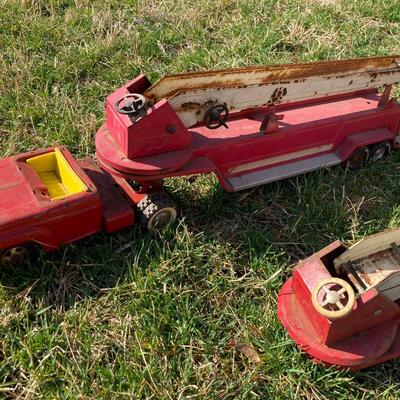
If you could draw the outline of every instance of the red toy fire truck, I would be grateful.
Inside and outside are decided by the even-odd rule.
[[[177,215],[176,207],[162,187],[163,178],[214,172],[226,191],[237,191],[325,167],[343,163],[354,170],[367,160],[378,161],[394,147],[399,147],[400,105],[390,97],[392,85],[400,81],[400,57],[378,57],[374,58],[199,72],[166,76],[152,85],[142,74],[106,98],[105,122],[96,134],[96,149],[99,166],[92,160],[76,161],[64,147],[57,147],[0,159],[0,260],[4,265],[20,260],[26,252],[25,248],[35,242],[47,251],[103,229],[111,232],[134,223],[135,217],[150,229],[174,221]],[[133,181],[140,186],[136,191],[127,181]],[[385,88],[382,94],[377,89],[381,87]]]
[[[298,346],[318,362],[356,370],[362,369],[400,356],[400,234],[400,229],[394,229],[365,238],[347,250],[338,240],[300,263],[295,269],[292,277],[284,285],[279,293],[278,304],[278,316],[282,323]]]

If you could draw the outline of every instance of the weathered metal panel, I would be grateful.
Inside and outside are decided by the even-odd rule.
[[[291,160],[294,160],[299,158],[321,153],[326,152],[332,149],[335,144],[331,143],[330,144],[314,147],[306,149],[277,156],[265,158],[260,160],[250,162],[238,165],[229,169],[229,172],[233,174],[243,172],[254,169],[280,163]],[[341,161],[338,159],[340,164]]]
[[[392,249],[387,249],[359,259],[352,263],[353,272],[349,273],[349,277],[360,293],[362,293],[374,287],[378,292],[383,294],[390,299],[394,301],[400,298],[400,265],[398,256],[394,254]],[[360,286],[359,281],[361,281],[364,287]]]
[[[161,79],[149,88],[144,94],[151,101],[157,101],[166,97],[187,128],[203,120],[205,111],[214,104],[227,104],[230,110],[239,110],[274,104],[284,103],[350,92],[392,84],[400,83],[400,56],[347,60],[341,60],[307,63],[233,69],[170,75]]]
[[[230,178],[228,180],[233,187],[234,191],[238,191],[258,186],[262,184],[268,183],[294,176],[322,168],[339,164],[341,161],[335,154],[331,153],[290,163],[267,169],[265,169]]]
[[[334,261],[335,268],[338,269],[342,264],[360,259],[385,250],[390,248],[392,243],[400,243],[400,228],[396,228],[394,229],[388,230],[377,234],[365,237],[345,251],[341,256],[337,257]]]

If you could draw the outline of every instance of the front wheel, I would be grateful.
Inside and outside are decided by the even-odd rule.
[[[29,251],[28,247],[24,246],[16,246],[4,250],[0,250],[0,267],[12,267],[23,263],[27,259],[29,255]]]
[[[166,226],[171,224],[177,219],[177,208],[166,192],[153,192],[145,196],[137,205],[138,214],[140,223],[150,231],[161,229]]]

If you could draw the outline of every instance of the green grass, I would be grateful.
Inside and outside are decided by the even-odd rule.
[[[277,292],[297,262],[337,238],[349,244],[363,236],[400,225],[400,187],[398,177],[400,153],[394,153],[378,167],[374,164],[352,175],[339,168],[313,173],[233,195],[222,192],[213,176],[169,180],[166,187],[182,207],[179,225],[156,238],[135,227],[110,236],[99,234],[0,275],[0,397],[28,399],[111,399],[134,398],[174,399],[397,399],[400,381],[399,361],[389,362],[358,373],[339,372],[316,365],[297,349],[277,320],[276,309]],[[258,64],[305,61],[400,53],[400,0],[353,0],[207,1],[91,1],[87,0],[31,1],[0,1],[0,156],[58,143],[66,144],[77,156],[94,155],[94,135],[103,118],[104,97],[142,71],[153,80],[167,73]],[[254,347],[262,358],[259,365],[233,349],[234,340]]]

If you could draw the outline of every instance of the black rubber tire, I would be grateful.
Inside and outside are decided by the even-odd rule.
[[[152,231],[163,228],[167,225],[171,224],[176,220],[177,214],[177,210],[176,206],[167,193],[163,192],[154,192],[145,196],[137,205],[137,211],[140,224],[150,231]]]
[[[20,246],[16,246],[6,249],[0,250],[0,268],[7,268],[22,264],[29,256],[30,252],[29,246],[21,245]]]
[[[353,172],[359,170],[369,158],[370,151],[368,147],[364,146],[355,150],[353,154],[346,160],[346,164],[345,164],[348,169]]]
[[[369,160],[374,162],[379,161],[385,158],[390,152],[392,147],[390,142],[386,141],[387,142],[383,142],[375,144],[370,146],[370,153]]]

